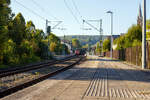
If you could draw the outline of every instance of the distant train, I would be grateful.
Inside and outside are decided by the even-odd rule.
[[[76,49],[75,52],[76,55],[85,55],[86,54],[86,50],[84,49]]]

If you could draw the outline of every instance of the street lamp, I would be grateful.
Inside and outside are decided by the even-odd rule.
[[[107,11],[107,13],[111,14],[111,49],[110,56],[112,59],[113,55],[112,57],[113,53],[113,12],[111,11]]]

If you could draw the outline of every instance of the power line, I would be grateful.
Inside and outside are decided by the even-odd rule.
[[[74,0],[72,0],[72,2],[74,6],[74,7],[80,16],[82,20],[82,16]]]
[[[42,6],[38,4],[35,0],[31,0],[37,7],[41,9],[41,11],[45,11],[43,7],[40,7]]]
[[[38,3],[34,0],[31,0],[34,4],[35,5],[43,12],[44,11],[47,15],[47,13],[43,7]],[[50,13],[51,17],[52,17],[56,20],[59,20],[57,18]]]
[[[21,6],[29,11],[40,18],[45,21],[47,19],[45,18],[32,10],[22,4],[16,0],[14,1]]]
[[[74,14],[71,9],[68,5],[66,1],[67,0],[64,0],[65,5],[72,15],[78,24],[80,24],[79,20],[77,18]]]
[[[72,3],[77,13],[78,13],[79,16],[79,15],[81,20],[83,20],[82,16],[74,0],[72,0]],[[83,28],[84,28],[84,25],[80,23],[79,23],[79,20],[78,20],[78,23],[80,25],[81,34],[84,34],[84,29]],[[75,19],[77,19],[77,17],[75,16]],[[82,31],[83,30],[83,31]]]

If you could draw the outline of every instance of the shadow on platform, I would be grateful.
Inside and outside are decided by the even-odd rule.
[[[50,78],[50,79],[61,80],[59,79],[64,80],[84,80],[82,81],[97,79],[102,79],[115,80],[119,80],[123,81],[124,80],[133,81],[146,82],[150,82],[150,72],[143,71],[139,70],[127,69],[111,68],[102,68],[98,67],[100,68],[76,68],[69,70],[68,70],[65,72],[62,73],[66,74],[64,73],[68,74],[72,74],[72,75],[65,79],[63,79],[55,77]],[[119,62],[119,60],[101,59],[90,59],[87,61],[108,61],[108,62],[110,61]],[[63,75],[61,72],[60,75]],[[74,71],[77,70],[76,72]]]
[[[88,61],[111,61],[116,62],[120,62],[120,60],[110,59],[88,59]]]

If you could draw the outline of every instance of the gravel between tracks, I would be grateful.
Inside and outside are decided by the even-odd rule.
[[[61,62],[63,63],[53,65],[38,69],[30,71],[17,74],[9,76],[4,77],[0,79],[0,92],[1,92],[11,87],[17,86],[18,85],[29,81],[37,78],[52,72],[62,68],[66,67],[71,64],[77,61],[77,59],[80,59],[78,58],[75,58],[71,59],[72,60]]]

